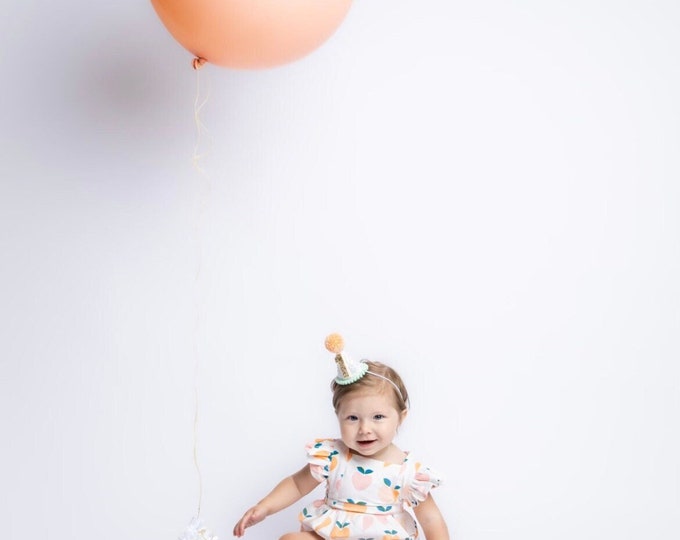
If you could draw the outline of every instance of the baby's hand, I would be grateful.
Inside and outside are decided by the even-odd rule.
[[[266,509],[258,505],[256,505],[245,512],[242,518],[238,521],[233,530],[234,536],[239,537],[243,536],[245,529],[262,521],[267,517],[267,513]]]

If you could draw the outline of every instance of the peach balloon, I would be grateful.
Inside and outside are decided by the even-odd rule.
[[[287,63],[301,58],[317,48],[329,38],[340,25],[349,11],[352,0],[150,0],[159,17],[170,33],[180,44],[199,59],[221,66],[236,68],[267,68]]]

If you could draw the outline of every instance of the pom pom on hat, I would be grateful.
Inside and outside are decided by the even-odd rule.
[[[351,359],[342,353],[344,346],[344,340],[340,334],[334,333],[327,336],[325,340],[325,346],[328,351],[335,354],[335,361],[337,365],[337,375],[334,380],[341,385],[346,385],[355,382],[365,375],[368,369],[368,365],[364,362],[358,362]]]
[[[337,354],[341,353],[344,347],[344,340],[340,334],[336,333],[332,333],[326,337],[325,342],[325,346],[328,351]]]

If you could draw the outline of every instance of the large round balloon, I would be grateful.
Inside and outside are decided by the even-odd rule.
[[[303,57],[318,47],[329,38],[342,22],[350,8],[351,0],[150,0],[161,20],[173,37],[185,48],[198,58],[217,65],[236,68],[266,68],[288,63]]]

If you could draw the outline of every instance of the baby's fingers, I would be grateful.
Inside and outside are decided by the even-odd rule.
[[[234,536],[239,537],[243,536],[246,526],[246,521],[248,513],[246,513],[237,523],[234,528],[233,532]]]
[[[241,537],[245,533],[245,529],[263,520],[264,516],[260,516],[257,508],[253,507],[247,511],[239,521],[234,528],[233,532],[234,536]]]

